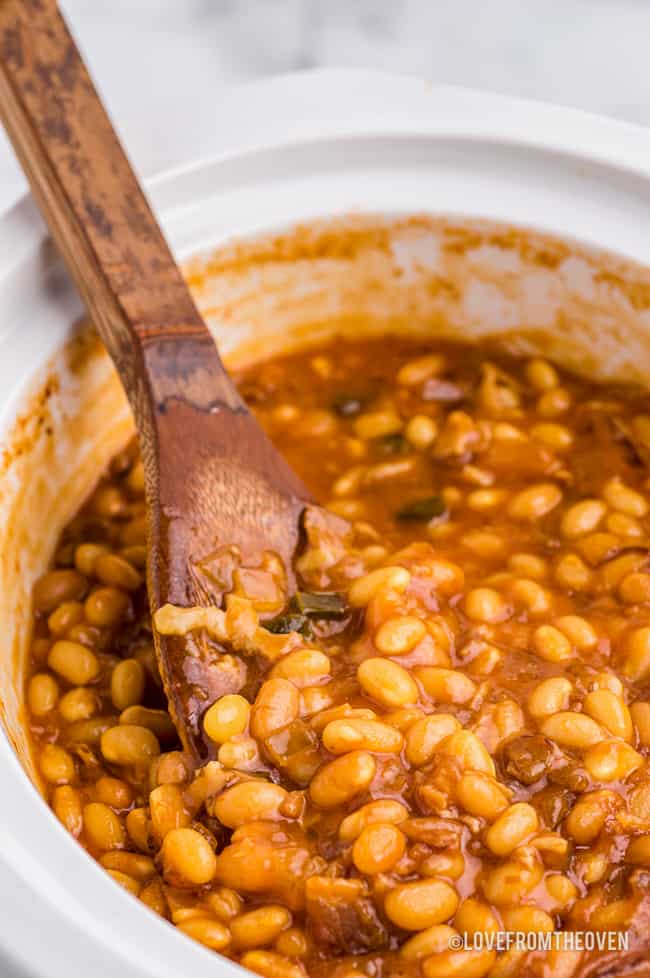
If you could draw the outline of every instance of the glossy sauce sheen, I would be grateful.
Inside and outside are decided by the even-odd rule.
[[[203,719],[215,760],[199,770],[179,749],[157,677],[143,577],[144,507],[142,474],[135,447],[120,456],[61,542],[54,571],[35,586],[37,615],[27,696],[35,745],[52,808],[72,833],[130,891],[193,937],[265,976],[346,978],[527,975],[554,978],[613,973],[609,957],[566,952],[528,953],[449,950],[455,932],[541,929],[630,930],[630,950],[615,973],[622,975],[645,953],[650,892],[650,515],[650,419],[644,392],[596,385],[564,374],[547,363],[503,357],[483,348],[409,342],[387,337],[359,344],[342,343],[257,365],[238,377],[239,389],[274,442],[319,502],[348,523],[312,527],[296,568],[302,597],[285,608],[272,555],[253,568],[241,567],[225,542],[208,570],[221,589],[249,602],[273,634],[289,636],[280,653],[233,654],[201,630],[187,638],[211,650],[221,705]]]

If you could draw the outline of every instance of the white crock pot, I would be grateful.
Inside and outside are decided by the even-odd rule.
[[[183,259],[222,245],[218,259],[195,258],[187,265],[198,300],[231,363],[329,329],[318,316],[354,333],[365,320],[379,330],[391,327],[509,336],[523,325],[530,328],[517,348],[545,351],[591,373],[647,380],[650,375],[650,275],[642,266],[650,266],[650,132],[576,112],[377,74],[339,71],[295,75],[248,86],[214,97],[214,128],[220,156],[153,181],[149,191],[177,256]],[[242,971],[181,935],[116,885],[61,828],[41,797],[22,726],[23,710],[19,678],[28,642],[29,588],[50,558],[58,532],[88,492],[102,465],[130,434],[131,420],[107,360],[84,331],[72,333],[81,309],[29,199],[0,221],[0,712],[6,736],[0,735],[0,975],[45,978],[212,978]],[[487,225],[460,225],[465,215],[535,229],[582,245],[562,244],[538,235],[520,235]],[[343,222],[282,234],[291,224],[347,214]],[[264,233],[264,242],[231,246],[228,239]],[[450,222],[402,217],[409,214],[445,214]],[[624,261],[589,250],[589,245],[624,256]]]

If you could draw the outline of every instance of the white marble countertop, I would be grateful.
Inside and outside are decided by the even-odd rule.
[[[315,66],[371,67],[414,74],[437,81],[488,89],[568,104],[650,125],[650,73],[647,69],[647,40],[650,36],[650,2],[644,0],[262,0],[60,0],[137,168],[143,175],[210,152],[212,136],[219,124],[218,86],[257,76]],[[0,211],[23,189],[23,181],[6,143],[0,133]],[[214,94],[209,101],[195,95],[207,90]]]

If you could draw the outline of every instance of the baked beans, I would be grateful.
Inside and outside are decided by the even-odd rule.
[[[206,754],[201,764],[181,749],[167,708],[154,654],[144,579],[145,480],[135,444],[116,457],[91,498],[63,534],[51,568],[34,588],[34,639],[25,696],[41,780],[55,816],[120,885],[188,936],[268,978],[504,978],[509,975],[575,978],[596,972],[594,958],[465,951],[452,942],[460,933],[642,928],[650,897],[650,456],[650,423],[641,391],[594,386],[541,359],[517,360],[475,348],[387,339],[344,344],[264,362],[237,378],[242,393],[283,454],[333,516],[306,523],[306,543],[296,560],[298,594],[286,593],[286,570],[272,554],[244,567],[227,540],[211,559],[210,580],[224,593],[222,608],[162,609],[154,622],[161,632],[183,634],[213,655],[221,690],[200,716]]]

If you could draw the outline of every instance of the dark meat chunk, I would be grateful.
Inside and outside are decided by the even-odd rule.
[[[451,849],[456,850],[459,846],[459,841],[464,831],[464,825],[457,820],[439,817],[412,817],[401,823],[400,827],[409,840],[420,842],[424,843],[436,849]]]
[[[535,807],[544,826],[549,829],[555,830],[571,810],[577,796],[566,788],[550,785],[538,792],[531,798],[531,802]]]
[[[353,954],[358,954],[386,947],[388,943],[388,934],[372,902],[365,894],[361,880],[349,880],[315,876],[306,881],[306,914],[310,933],[316,945],[329,947],[332,951]]]
[[[501,763],[505,775],[527,785],[533,784],[546,774],[552,765],[554,756],[553,744],[546,738],[540,735],[522,735],[508,741],[504,746],[501,753]]]
[[[561,764],[554,768],[549,773],[549,780],[555,784],[568,789],[570,791],[578,794],[584,792],[589,787],[590,781],[589,777],[586,771],[576,762],[571,761],[565,758]]]

